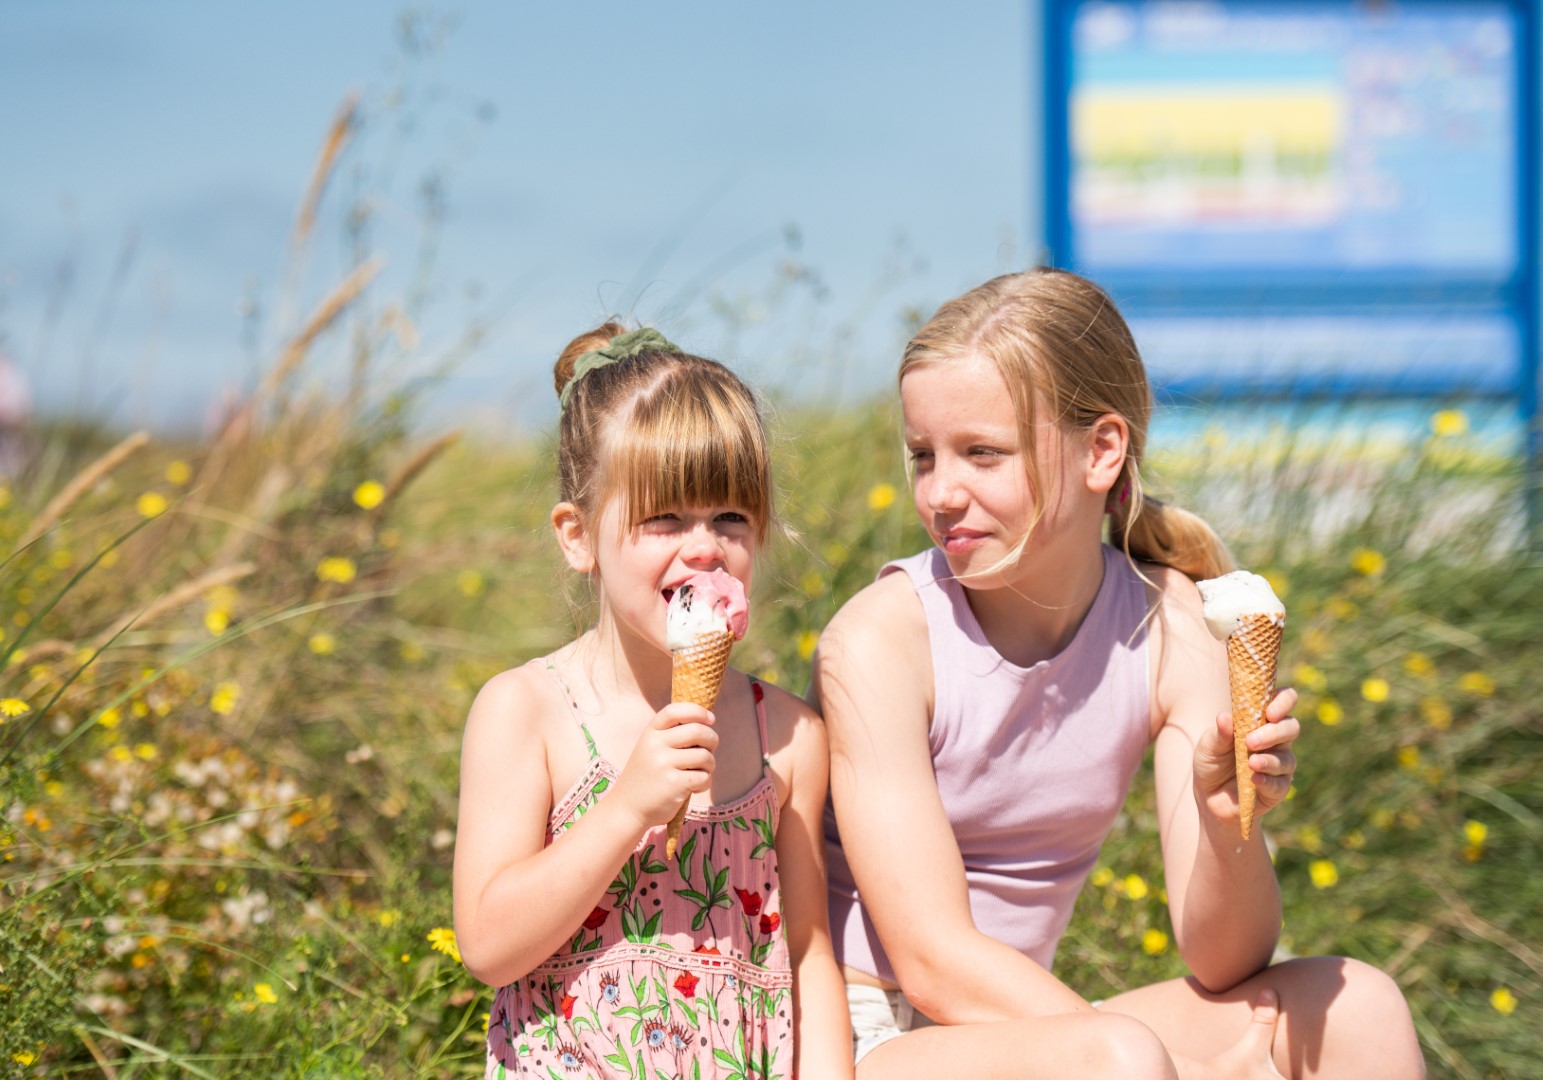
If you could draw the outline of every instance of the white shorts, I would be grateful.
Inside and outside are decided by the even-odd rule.
[[[845,989],[851,1016],[853,1035],[854,1061],[859,1061],[867,1054],[885,1042],[918,1028],[934,1025],[934,1022],[916,1010],[900,991],[887,991],[874,987],[848,983]]]

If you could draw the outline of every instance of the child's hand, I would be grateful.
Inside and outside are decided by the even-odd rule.
[[[659,711],[640,736],[610,797],[620,801],[635,817],[640,828],[644,830],[670,820],[680,806],[692,793],[706,790],[710,785],[718,743],[713,714],[697,705],[685,703],[672,703]]]
[[[1257,792],[1255,819],[1283,800],[1291,785],[1297,762],[1291,747],[1300,732],[1299,722],[1288,714],[1298,700],[1295,690],[1288,687],[1277,691],[1265,709],[1266,723],[1246,736]],[[1195,748],[1194,771],[1197,799],[1219,820],[1236,822],[1239,816],[1234,747],[1230,713],[1218,714],[1216,725]]]

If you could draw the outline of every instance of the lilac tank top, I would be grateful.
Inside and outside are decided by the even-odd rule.
[[[924,608],[930,640],[935,699],[929,737],[939,793],[963,857],[973,920],[982,933],[1013,946],[1049,970],[1078,894],[1120,809],[1150,741],[1149,669],[1146,628],[1146,586],[1121,552],[1105,545],[1103,582],[1091,608],[1070,644],[1059,655],[1026,668],[1007,662],[987,641],[942,553],[935,548],[887,565],[880,573],[906,572]],[[840,962],[892,982],[896,979],[844,859],[830,805],[825,816],[833,942]]]

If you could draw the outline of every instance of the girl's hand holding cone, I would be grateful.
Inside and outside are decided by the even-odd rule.
[[[693,793],[707,790],[711,783],[719,737],[714,728],[715,716],[705,708],[688,703],[677,702],[667,705],[657,713],[639,738],[618,779],[612,797],[629,807],[642,831],[666,822]]]
[[[1246,736],[1245,742],[1256,791],[1256,802],[1252,815],[1254,820],[1286,798],[1298,762],[1292,748],[1301,726],[1290,714],[1297,701],[1296,690],[1285,687],[1275,692],[1264,708],[1265,723]],[[1196,747],[1194,755],[1194,778],[1197,800],[1217,819],[1236,823],[1240,815],[1233,719],[1229,713],[1218,714],[1216,725]]]

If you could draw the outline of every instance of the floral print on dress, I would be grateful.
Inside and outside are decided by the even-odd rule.
[[[577,923],[574,933],[551,958],[496,993],[488,1027],[487,1078],[532,1077],[551,1080],[790,1080],[792,1065],[791,967],[782,921],[774,839],[778,810],[773,782],[766,774],[745,796],[727,805],[689,809],[675,860],[664,859],[665,825],[647,832],[609,887],[603,902]],[[553,813],[548,825],[548,844],[573,825],[615,781],[616,770],[592,750],[591,766]],[[762,689],[755,684],[758,715]]]

